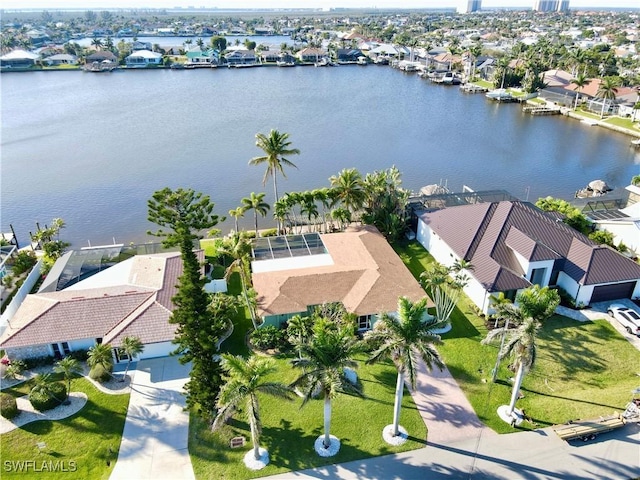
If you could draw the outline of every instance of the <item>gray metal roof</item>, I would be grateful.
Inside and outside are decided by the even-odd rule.
[[[640,279],[640,266],[607,246],[597,245],[582,234],[563,223],[555,216],[549,215],[528,202],[512,201],[501,201],[481,204],[455,206],[421,214],[420,218],[445,241],[456,254],[474,265],[473,275],[489,291],[501,291],[524,288],[529,284],[516,257],[516,252],[530,261],[554,260],[556,267],[561,269],[582,285],[588,285],[619,282]]]

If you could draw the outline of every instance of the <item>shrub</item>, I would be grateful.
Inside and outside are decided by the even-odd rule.
[[[277,236],[278,233],[276,228],[272,228],[274,229],[268,229],[263,231],[261,234],[262,237],[270,237]]]
[[[12,270],[15,275],[20,275],[25,272],[30,270],[37,262],[37,259],[35,253],[31,251],[21,251],[17,253]]]
[[[87,360],[88,356],[88,350],[75,350],[71,352],[70,352],[69,356],[79,361],[80,362],[84,362]]]
[[[89,373],[89,377],[94,380],[101,383],[108,381],[111,377],[112,368],[107,369],[101,364],[97,364],[93,367],[92,367]]]
[[[29,394],[29,399],[34,409],[42,412],[56,407],[66,399],[66,386],[60,382],[54,382],[49,384],[47,390],[39,390],[33,389]]]
[[[28,358],[24,360],[25,369],[29,370],[41,366],[53,365],[55,358],[52,356],[43,356],[41,357],[36,357]]]
[[[274,326],[266,326],[256,330],[251,333],[251,342],[254,347],[260,350],[264,350],[281,348],[287,345],[286,336],[286,331]]]
[[[17,406],[16,399],[12,396],[6,393],[0,393],[0,415],[5,418],[11,419],[18,415],[19,411]]]

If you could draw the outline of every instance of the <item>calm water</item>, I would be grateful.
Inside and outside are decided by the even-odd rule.
[[[278,180],[281,193],[327,186],[329,177],[345,167],[355,167],[363,173],[396,165],[402,172],[405,186],[412,189],[441,181],[456,190],[466,184],[477,190],[502,188],[523,199],[550,195],[567,198],[593,179],[603,179],[613,186],[626,185],[634,174],[640,173],[640,155],[630,148],[628,137],[560,117],[534,117],[522,114],[519,105],[493,105],[481,95],[464,95],[457,88],[432,85],[416,76],[383,67],[342,66],[338,68],[303,67],[177,71],[134,71],[94,74],[79,72],[48,72],[1,75],[2,107],[1,231],[6,231],[12,222],[23,244],[38,220],[42,225],[59,216],[68,223],[62,237],[80,245],[147,240],[146,202],[155,190],[165,187],[190,187],[210,195],[219,215],[224,215],[252,192],[267,191],[267,200],[272,203],[272,184],[262,185],[263,167],[248,167],[248,160],[262,152],[255,146],[255,134],[274,128],[290,133],[293,144],[302,154],[293,158],[299,169],[287,169],[288,178]],[[251,226],[251,212],[243,225]]]

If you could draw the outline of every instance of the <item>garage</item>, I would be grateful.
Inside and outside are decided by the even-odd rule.
[[[626,298],[631,298],[637,282],[633,281],[629,282],[615,284],[605,285],[594,287],[590,303],[608,301]]]

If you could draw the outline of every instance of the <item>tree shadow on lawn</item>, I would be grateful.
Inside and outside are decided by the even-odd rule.
[[[605,371],[608,367],[607,363],[602,359],[594,347],[608,342],[614,349],[614,344],[619,338],[619,334],[603,325],[597,325],[586,333],[576,328],[569,330],[562,330],[568,327],[579,327],[576,323],[569,324],[565,321],[559,322],[553,321],[545,324],[539,335],[541,345],[539,349],[539,360],[544,360],[562,365],[562,370],[558,379],[563,380],[572,380],[576,374],[585,372],[598,373]]]
[[[341,444],[339,453],[331,457],[321,457],[315,452],[314,444],[317,438],[324,433],[322,427],[315,428],[311,433],[305,433],[299,428],[293,428],[290,421],[282,419],[279,427],[264,427],[262,436],[264,448],[268,449],[270,456],[270,464],[276,467],[294,471],[317,467],[363,458],[371,457],[371,454],[360,449],[351,444],[351,439],[347,437],[339,438]],[[391,453],[391,451],[386,449],[382,454]]]
[[[456,306],[453,311],[450,318],[452,329],[448,332],[442,335],[442,339],[467,338],[479,337],[480,333],[476,327],[471,323],[467,315],[466,315]],[[473,315],[473,313],[469,311],[469,315]]]

